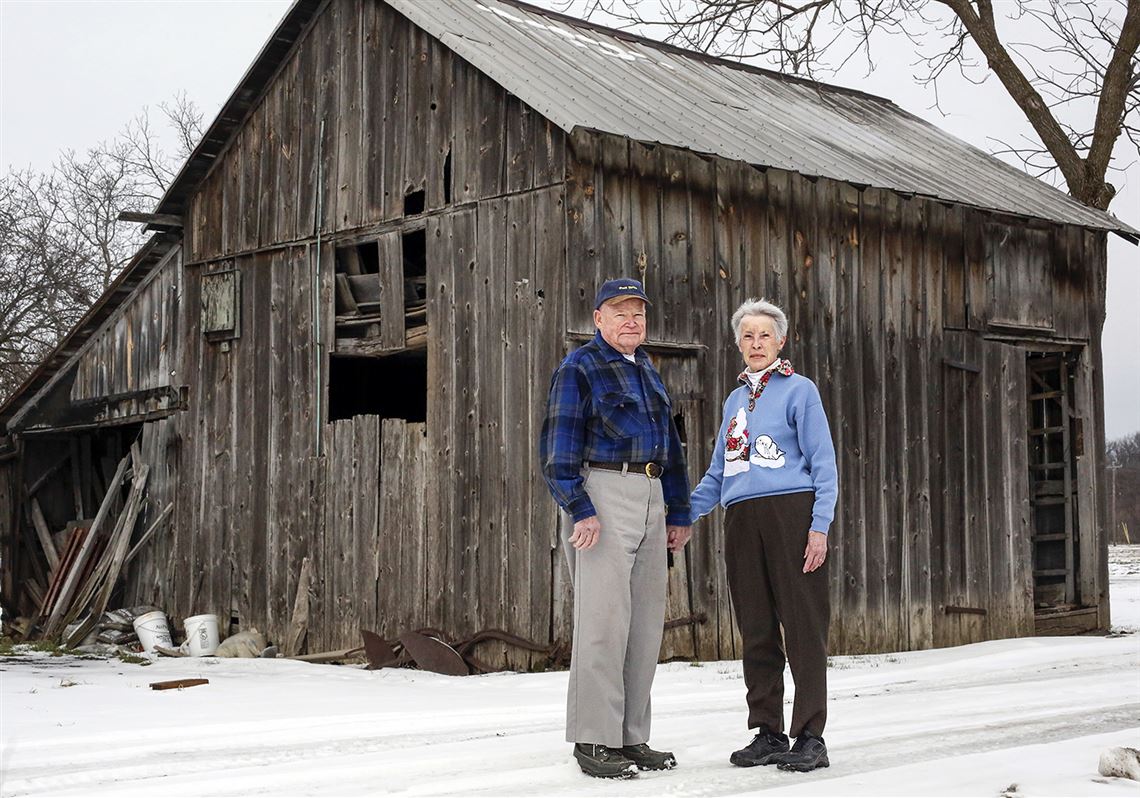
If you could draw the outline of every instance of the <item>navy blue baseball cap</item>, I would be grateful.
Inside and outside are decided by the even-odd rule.
[[[617,298],[639,298],[648,304],[652,304],[645,293],[641,282],[637,280],[624,278],[605,281],[600,288],[596,296],[595,309],[599,309],[605,302]]]

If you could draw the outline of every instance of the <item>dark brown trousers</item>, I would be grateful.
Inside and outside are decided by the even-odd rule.
[[[743,643],[743,668],[749,710],[748,727],[782,732],[785,653],[796,686],[789,735],[796,738],[805,730],[822,737],[826,719],[827,640],[830,615],[827,562],[811,573],[803,574],[804,556],[814,503],[813,491],[743,500],[728,507],[726,514],[725,556],[730,593]]]

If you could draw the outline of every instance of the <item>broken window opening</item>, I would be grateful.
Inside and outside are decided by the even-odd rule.
[[[404,202],[404,216],[416,215],[421,213],[425,210],[426,204],[426,192],[422,189],[405,193]]]
[[[395,353],[382,357],[357,357],[331,356],[328,379],[328,421],[341,420],[363,415],[402,419],[411,422],[425,422],[427,413],[427,351],[422,349]]]

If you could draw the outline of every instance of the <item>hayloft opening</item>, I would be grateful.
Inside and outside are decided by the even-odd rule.
[[[331,356],[328,379],[328,412],[330,421],[343,420],[359,415],[374,415],[383,418],[398,418],[413,422],[425,422],[427,413],[427,350],[396,352],[384,357],[359,357]]]

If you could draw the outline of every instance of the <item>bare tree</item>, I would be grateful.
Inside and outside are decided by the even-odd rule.
[[[11,170],[0,179],[0,399],[9,395],[80,318],[117,275],[142,243],[145,235],[137,225],[117,222],[120,211],[151,211],[175,177],[177,169],[201,136],[201,114],[183,94],[160,106],[169,138],[175,138],[173,155],[163,150],[146,108],[115,139],[97,145],[81,155],[67,150],[48,171]]]
[[[1117,141],[1122,134],[1140,152],[1140,2],[1136,0],[1094,0],[1088,3],[1059,0],[834,0],[567,0],[562,7],[585,8],[587,15],[607,16],[631,27],[664,29],[668,41],[721,56],[761,59],[783,71],[807,75],[829,74],[855,57],[863,57],[869,69],[875,68],[874,48],[883,35],[903,36],[912,43],[918,56],[918,82],[934,86],[946,71],[953,68],[977,83],[994,74],[1034,130],[1038,141],[1008,148],[1032,173],[1043,177],[1059,171],[1071,196],[1092,207],[1107,209],[1117,190],[1107,179]]]

